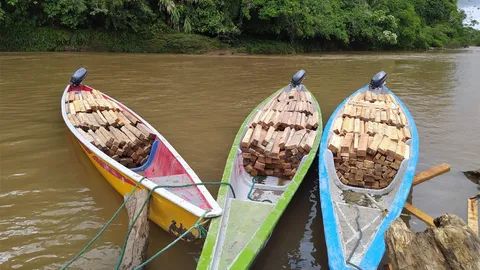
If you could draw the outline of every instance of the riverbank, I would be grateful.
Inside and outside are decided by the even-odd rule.
[[[302,46],[280,41],[266,40],[258,40],[250,38],[245,38],[231,42],[220,42],[218,39],[196,34],[173,33],[165,33],[159,32],[153,35],[151,32],[141,33],[114,32],[91,30],[69,30],[50,27],[39,27],[35,28],[23,27],[2,29],[3,34],[0,38],[0,51],[30,52],[63,51],[116,52],[145,53],[164,53],[197,54],[211,53],[216,54],[235,54],[239,53],[256,54],[292,54],[304,52]]]
[[[135,33],[106,31],[89,29],[70,30],[51,27],[24,27],[18,27],[1,29],[2,33],[0,40],[0,51],[17,52],[72,51],[147,53],[212,54],[218,55],[243,54],[296,54],[301,53],[340,50],[326,47],[324,45],[306,41],[293,43],[275,40],[261,39],[250,37],[242,37],[222,42],[218,39],[202,35],[171,32],[152,31]],[[459,48],[466,45],[461,43],[452,43],[443,48]]]

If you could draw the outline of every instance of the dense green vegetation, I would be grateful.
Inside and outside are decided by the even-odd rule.
[[[175,0],[8,0],[0,2],[0,50],[9,51],[97,50],[102,51],[153,52],[199,53],[227,48],[238,52],[259,53],[290,53],[331,49],[352,49],[356,50],[377,49],[423,49],[431,47],[458,47],[468,45],[480,45],[480,32],[461,24],[466,15],[457,8],[457,0]]]

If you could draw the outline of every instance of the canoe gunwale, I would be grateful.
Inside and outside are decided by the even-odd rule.
[[[138,183],[143,177],[114,160],[106,154],[86,140],[69,121],[65,109],[65,98],[67,93],[71,86],[67,84],[61,99],[61,106],[62,118],[72,134],[87,148],[110,166],[128,177],[136,183]],[[163,136],[145,120],[138,115],[122,103],[103,93],[101,94],[120,105],[134,116],[150,129],[175,157],[196,184],[202,182],[186,162]],[[194,215],[199,217],[207,211],[200,208],[170,192],[164,188],[159,188],[154,190],[155,193],[165,198]],[[205,216],[205,218],[210,218],[222,215],[222,210],[216,201],[203,185],[196,186],[212,208]],[[158,185],[147,178],[139,184],[150,191]]]
[[[328,252],[328,261],[330,269],[351,269],[347,264],[344,254],[343,247],[337,226],[338,221],[334,210],[333,203],[330,192],[330,180],[328,176],[328,170],[325,164],[324,159],[328,144],[329,133],[332,127],[334,119],[343,108],[347,100],[351,98],[359,92],[364,90],[369,87],[368,83],[356,91],[349,96],[335,109],[325,127],[325,133],[322,137],[321,146],[319,152],[319,179],[320,183],[319,187],[320,199],[320,203],[322,212],[325,238]],[[411,144],[411,156],[397,192],[386,216],[382,221],[358,267],[362,269],[376,269],[382,258],[385,250],[385,243],[383,238],[383,234],[388,228],[391,222],[399,216],[402,210],[409,193],[413,180],[418,159],[418,152],[419,144],[417,128],[414,119],[405,105],[398,97],[385,86],[385,88],[396,100],[405,113],[409,123],[412,135]]]
[[[230,266],[229,269],[248,269],[254,261],[259,252],[264,246],[270,237],[276,224],[296,192],[317,154],[323,130],[322,116],[320,107],[313,94],[312,101],[319,115],[317,133],[313,146],[308,155],[306,155],[293,179],[287,186],[282,197],[277,202],[262,224],[242,251],[238,255]],[[252,119],[261,107],[281,92],[288,89],[289,84],[276,91],[256,106],[245,119],[235,137],[227,160],[222,180],[229,183],[233,172],[233,164],[239,148],[240,142],[244,135]],[[200,258],[198,262],[197,269],[211,269],[215,252],[215,248],[219,238],[220,226],[222,222],[223,216],[212,220],[208,234]],[[221,186],[217,198],[220,205],[226,205],[230,191],[225,186]],[[264,244],[259,247],[258,244],[259,240]],[[303,84],[303,89],[308,90]]]

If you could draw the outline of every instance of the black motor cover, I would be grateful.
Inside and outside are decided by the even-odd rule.
[[[306,76],[306,72],[302,69],[302,70],[297,71],[292,78],[291,83],[294,87],[299,85],[302,84],[302,83]]]
[[[377,88],[383,86],[386,81],[387,77],[387,73],[383,71],[381,71],[372,77],[370,84],[371,88]]]
[[[78,69],[72,76],[70,80],[70,83],[74,86],[79,86],[85,78],[87,74],[87,70],[86,69],[82,67],[83,68]]]

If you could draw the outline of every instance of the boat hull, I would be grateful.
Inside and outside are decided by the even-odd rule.
[[[182,234],[185,228],[189,228],[195,224],[198,219],[198,217],[189,212],[156,193],[153,193],[149,204],[149,219],[166,231],[175,236]],[[124,196],[130,193],[136,185],[136,181],[130,177],[122,173],[100,157],[91,151],[79,141],[77,141],[92,163],[107,181],[120,195]],[[187,235],[183,240],[192,241],[200,237],[200,233],[197,229],[193,229],[191,234]],[[141,184],[137,189],[146,189]]]
[[[244,248],[237,254],[232,264],[227,267],[216,267],[219,263],[215,261],[215,253],[216,245],[219,244],[219,238],[221,234],[221,228],[225,226],[226,214],[221,217],[213,219],[210,224],[209,231],[196,269],[249,269],[254,262],[260,252],[265,246],[270,238],[277,223],[302,182],[312,163],[316,156],[320,141],[323,127],[322,120],[321,111],[318,103],[312,95],[315,104],[315,108],[319,114],[317,134],[309,154],[305,156],[294,177],[288,185],[283,194],[266,216],[259,227],[255,231]],[[240,142],[245,134],[247,129],[255,114],[266,103],[285,88],[281,88],[258,105],[246,118],[242,124],[235,138],[230,151],[222,179],[222,181],[231,183],[240,182],[237,178],[237,174],[244,170],[242,162],[241,153],[239,149]],[[228,188],[224,186],[220,188],[217,198],[217,202],[221,205],[225,207],[232,196]],[[253,212],[258,211],[252,207],[249,211]]]
[[[162,135],[158,132],[143,119],[125,106],[107,95],[103,94],[104,98],[116,104],[136,118],[154,133],[156,137],[151,147],[150,157],[141,167],[130,169],[116,161],[85,139],[68,119],[64,104],[67,104],[66,96],[69,91],[92,91],[91,87],[84,85],[73,87],[67,84],[61,100],[62,116],[70,132],[96,168],[108,182],[120,195],[124,196],[132,191],[139,181],[143,180],[137,188],[142,189],[153,190],[149,203],[149,218],[160,227],[175,236],[179,236],[194,225],[202,215],[206,220],[221,215],[222,210],[208,191],[203,185],[192,186],[196,183],[201,184],[200,180],[195,173]],[[201,230],[194,228],[187,236],[181,239],[188,241],[196,240],[202,236]],[[157,185],[166,185],[175,186],[189,184],[189,187],[175,188],[162,188]]]
[[[324,228],[325,237],[328,254],[328,261],[330,269],[356,269],[347,263],[347,257],[344,253],[344,244],[340,230],[339,218],[335,210],[337,206],[333,198],[332,191],[336,188],[332,178],[332,174],[329,170],[327,159],[331,152],[327,149],[328,145],[329,134],[334,121],[343,108],[347,101],[356,94],[367,89],[368,84],[355,92],[343,101],[332,114],[325,127],[325,131],[322,137],[319,153],[319,178],[320,184],[319,189]],[[410,145],[411,149],[410,159],[403,172],[403,177],[397,181],[397,186],[393,187],[391,192],[392,196],[387,213],[379,223],[360,261],[356,266],[362,269],[377,269],[385,251],[385,244],[383,235],[393,221],[400,215],[409,193],[413,180],[418,159],[418,150],[419,144],[417,131],[414,119],[402,101],[392,93],[387,87],[384,88],[395,98],[398,105],[403,109],[409,123],[412,136]]]

